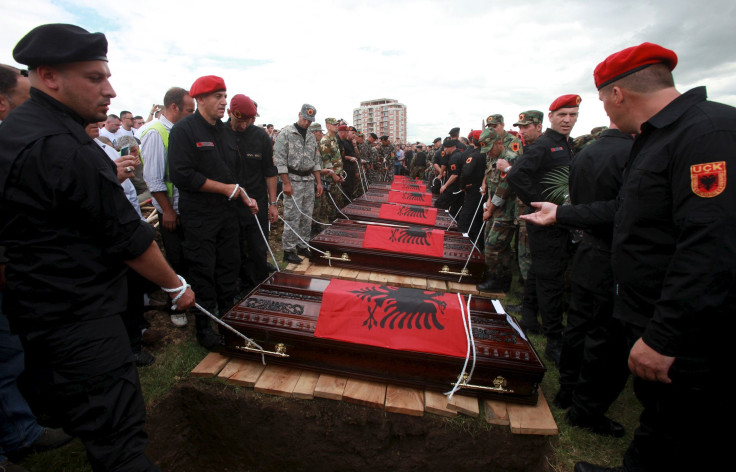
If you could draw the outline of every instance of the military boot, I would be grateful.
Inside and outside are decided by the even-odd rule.
[[[505,280],[500,280],[490,276],[487,280],[476,286],[478,291],[489,292],[509,292],[511,285],[511,279]]]
[[[559,369],[561,352],[562,346],[562,340],[561,336],[547,336],[547,343],[544,354],[547,359],[554,362],[555,366]]]

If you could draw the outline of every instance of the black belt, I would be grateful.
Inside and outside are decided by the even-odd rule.
[[[313,174],[313,171],[309,170],[305,171],[299,171],[293,168],[289,167],[288,166],[288,171],[289,173],[304,177],[308,176]]]

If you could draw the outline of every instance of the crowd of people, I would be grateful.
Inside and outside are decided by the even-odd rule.
[[[201,76],[187,89],[172,86],[145,119],[128,111],[107,114],[115,93],[108,80],[107,38],[72,25],[55,24],[38,26],[20,40],[12,54],[28,71],[0,66],[0,242],[4,246],[0,322],[0,398],[3,408],[0,465],[7,471],[24,471],[4,456],[61,446],[75,436],[82,438],[94,471],[159,470],[145,454],[144,407],[136,368],[155,361],[142,347],[148,328],[143,314],[146,293],[161,287],[169,296],[168,311],[173,325],[186,326],[188,308],[193,310],[198,343],[211,350],[223,344],[211,323],[276,268],[267,262],[269,225],[279,220],[278,197],[283,192],[283,261],[298,263],[311,255],[308,241],[374,182],[387,182],[400,173],[425,182],[437,196],[435,207],[446,210],[484,255],[488,268],[478,291],[510,291],[512,274],[518,270],[524,292],[520,309],[522,329],[546,336],[545,356],[560,368],[560,386],[553,403],[567,411],[566,422],[602,435],[622,437],[624,427],[604,415],[633,371],[636,392],[645,409],[621,470],[686,470],[723,461],[726,449],[713,424],[727,405],[719,388],[725,367],[725,338],[736,303],[736,249],[731,235],[736,211],[733,188],[727,186],[727,171],[736,143],[736,110],[706,100],[704,88],[677,93],[671,73],[678,61],[673,51],[648,43],[615,53],[595,68],[595,86],[612,123],[573,141],[571,135],[582,100],[578,94],[561,95],[548,106],[549,127],[543,132],[544,112],[534,109],[521,112],[509,131],[501,114],[490,114],[485,128],[461,137],[459,127],[429,143],[393,144],[388,137],[362,133],[338,118],[326,117],[323,130],[314,105],[302,104],[293,123],[279,129],[255,124],[258,105],[246,94],[231,94],[221,76]],[[158,216],[163,253],[139,206],[150,197]],[[697,402],[701,414],[683,417],[680,406]],[[586,463],[577,463],[576,472],[612,470]],[[40,414],[62,428],[41,427],[35,417]],[[24,370],[27,381],[21,394],[19,378]],[[570,282],[566,309],[566,272]]]

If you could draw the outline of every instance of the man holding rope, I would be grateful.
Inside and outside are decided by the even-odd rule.
[[[85,131],[84,125],[104,120],[115,93],[108,80],[111,74],[107,64],[107,41],[104,35],[66,24],[48,24],[32,29],[13,49],[14,60],[28,66],[32,98],[17,108],[0,127],[0,244],[7,246],[5,309],[13,331],[20,335],[26,354],[26,372],[31,383],[28,395],[36,410],[47,414],[70,434],[82,438],[93,471],[160,471],[144,454],[147,438],[144,428],[145,410],[138,375],[121,315],[126,308],[126,271],[128,266],[161,287],[169,289],[174,302],[183,310],[194,305],[194,294],[183,279],[169,267],[154,240],[156,230],[142,220],[127,200],[116,176],[115,165]]]

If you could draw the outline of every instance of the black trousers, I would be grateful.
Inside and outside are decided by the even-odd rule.
[[[468,233],[472,241],[475,241],[483,221],[482,217],[483,209],[479,203],[484,197],[477,188],[472,187],[464,192],[464,200],[459,214],[457,218],[458,226],[461,232]],[[482,238],[480,238],[477,244],[482,245]]]
[[[234,203],[227,203],[217,208],[198,208],[194,211],[182,209],[181,220],[185,236],[183,244],[184,253],[189,269],[189,281],[201,306],[214,314],[216,307],[222,315],[233,305],[237,292],[237,279],[240,263],[240,238],[239,217]]]
[[[732,436],[723,430],[724,421],[731,416],[730,396],[723,382],[732,370],[732,361],[726,350],[727,336],[732,336],[732,332],[716,325],[709,336],[691,336],[693,343],[699,345],[688,351],[699,353],[695,356],[677,357],[669,372],[672,383],[650,382],[635,377],[633,390],[644,408],[632,442],[624,457],[624,468],[630,471],[685,471],[728,470],[732,461]],[[642,335],[644,328],[629,324],[624,327],[630,347]]]
[[[268,236],[268,205],[267,196],[256,199],[259,209],[255,217],[248,208],[239,209],[240,219],[240,232],[241,250],[240,273],[241,283],[247,286],[254,286],[264,280],[268,275],[267,265],[268,249],[262,235]]]
[[[568,248],[569,236],[569,231],[558,227],[542,227],[528,223],[527,228],[532,261],[524,287],[522,314],[523,319],[535,319],[538,312],[541,316],[543,333],[548,337],[559,338],[563,333],[563,300],[565,285],[565,273],[569,256]]]
[[[439,196],[435,202],[434,207],[441,209],[447,209],[453,218],[457,218],[458,211],[460,210],[463,205],[464,197],[465,192],[460,191],[456,188],[453,190],[449,188],[439,195]]]

